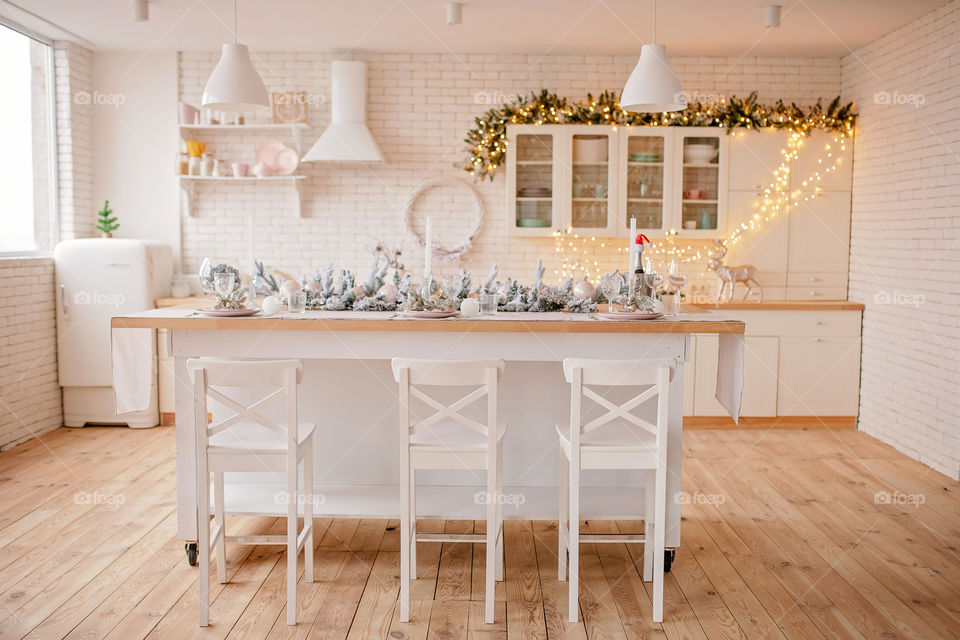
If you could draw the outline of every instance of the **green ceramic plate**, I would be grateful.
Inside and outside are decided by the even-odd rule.
[[[546,220],[532,219],[518,219],[516,222],[517,227],[536,228],[544,228],[550,226],[550,222]]]

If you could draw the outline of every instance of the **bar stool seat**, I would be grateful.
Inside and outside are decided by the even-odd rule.
[[[287,451],[287,437],[256,422],[241,422],[235,424],[228,430],[217,433],[208,439],[208,451],[212,454],[220,451],[227,452],[250,453],[265,452],[269,453]],[[298,422],[299,447],[308,444],[315,428],[315,424],[307,422]]]
[[[476,431],[465,429],[461,423],[453,420],[445,420],[434,424],[428,431],[423,431],[411,434],[410,441],[411,453],[419,449],[440,447],[449,452],[471,452],[486,451],[488,444],[487,436]],[[501,442],[506,431],[506,424],[501,424],[497,432],[497,443]]]

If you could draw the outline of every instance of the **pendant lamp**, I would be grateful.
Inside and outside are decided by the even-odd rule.
[[[201,101],[201,107],[233,112],[244,112],[268,109],[270,105],[268,92],[260,76],[252,64],[247,45],[237,44],[237,0],[234,0],[234,44],[223,44],[220,59],[205,85]]]
[[[656,44],[656,0],[654,0],[653,23],[654,23],[653,44],[642,45],[640,59],[626,82],[620,98],[620,108],[625,111],[642,113],[647,112],[657,112],[678,111],[686,108],[686,98],[679,79],[671,65],[664,45]]]

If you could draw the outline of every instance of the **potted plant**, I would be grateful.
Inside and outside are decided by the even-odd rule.
[[[109,200],[105,200],[104,206],[102,210],[98,211],[97,221],[95,226],[101,233],[102,237],[107,238],[111,238],[113,232],[120,226],[117,221],[117,217],[113,216],[113,211],[109,207]]]

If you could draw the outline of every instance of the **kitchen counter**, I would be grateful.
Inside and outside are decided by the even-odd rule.
[[[722,383],[716,394],[734,417],[739,415],[745,323],[704,309],[675,318],[646,321],[601,320],[589,314],[547,313],[505,313],[477,318],[401,319],[393,312],[321,312],[242,318],[209,318],[185,308],[168,308],[113,317],[115,360],[133,368],[143,361],[136,348],[150,344],[150,329],[166,329],[167,350],[174,360],[177,451],[178,529],[180,538],[195,541],[197,528],[193,390],[185,362],[194,357],[273,359],[294,357],[304,362],[303,392],[299,402],[303,419],[317,422],[320,433],[314,490],[325,498],[320,515],[328,517],[398,517],[400,468],[396,447],[397,386],[389,362],[395,357],[455,360],[500,357],[507,362],[500,394],[501,412],[508,427],[504,449],[504,481],[508,491],[525,496],[525,502],[507,515],[516,518],[555,518],[557,474],[555,425],[569,419],[569,388],[560,365],[565,358],[669,358],[677,363],[669,387],[667,464],[669,495],[676,496],[681,489],[684,366],[690,359],[691,334],[718,335],[713,377]],[[618,470],[584,482],[584,518],[636,517],[643,513],[643,474]],[[423,472],[421,517],[482,518],[482,506],[472,501],[475,479],[458,472]],[[273,515],[279,508],[271,496],[283,486],[256,482],[239,474],[227,483],[227,511],[236,513]],[[679,545],[681,503],[672,496],[667,505],[667,546]],[[114,382],[127,398],[132,378],[121,368],[114,368]],[[655,405],[637,409],[648,420],[654,419]],[[466,498],[450,502],[451,490]]]
[[[663,318],[651,321],[626,321],[599,319],[590,314],[506,312],[491,316],[439,319],[415,319],[398,317],[396,312],[350,312],[310,311],[303,314],[282,313],[271,316],[257,316],[241,318],[218,318],[204,316],[183,307],[122,315],[112,318],[112,327],[116,329],[129,328],[219,330],[245,331],[336,331],[397,332],[486,333],[608,333],[655,334],[661,333],[690,334],[694,333],[743,334],[745,325],[742,321],[725,319],[720,315],[705,309],[673,319]]]
[[[721,312],[725,310],[765,310],[774,311],[787,310],[810,311],[863,311],[864,304],[850,301],[838,300],[836,301],[771,301],[767,302],[739,301],[717,304],[706,303],[694,305],[706,310],[712,310]]]

